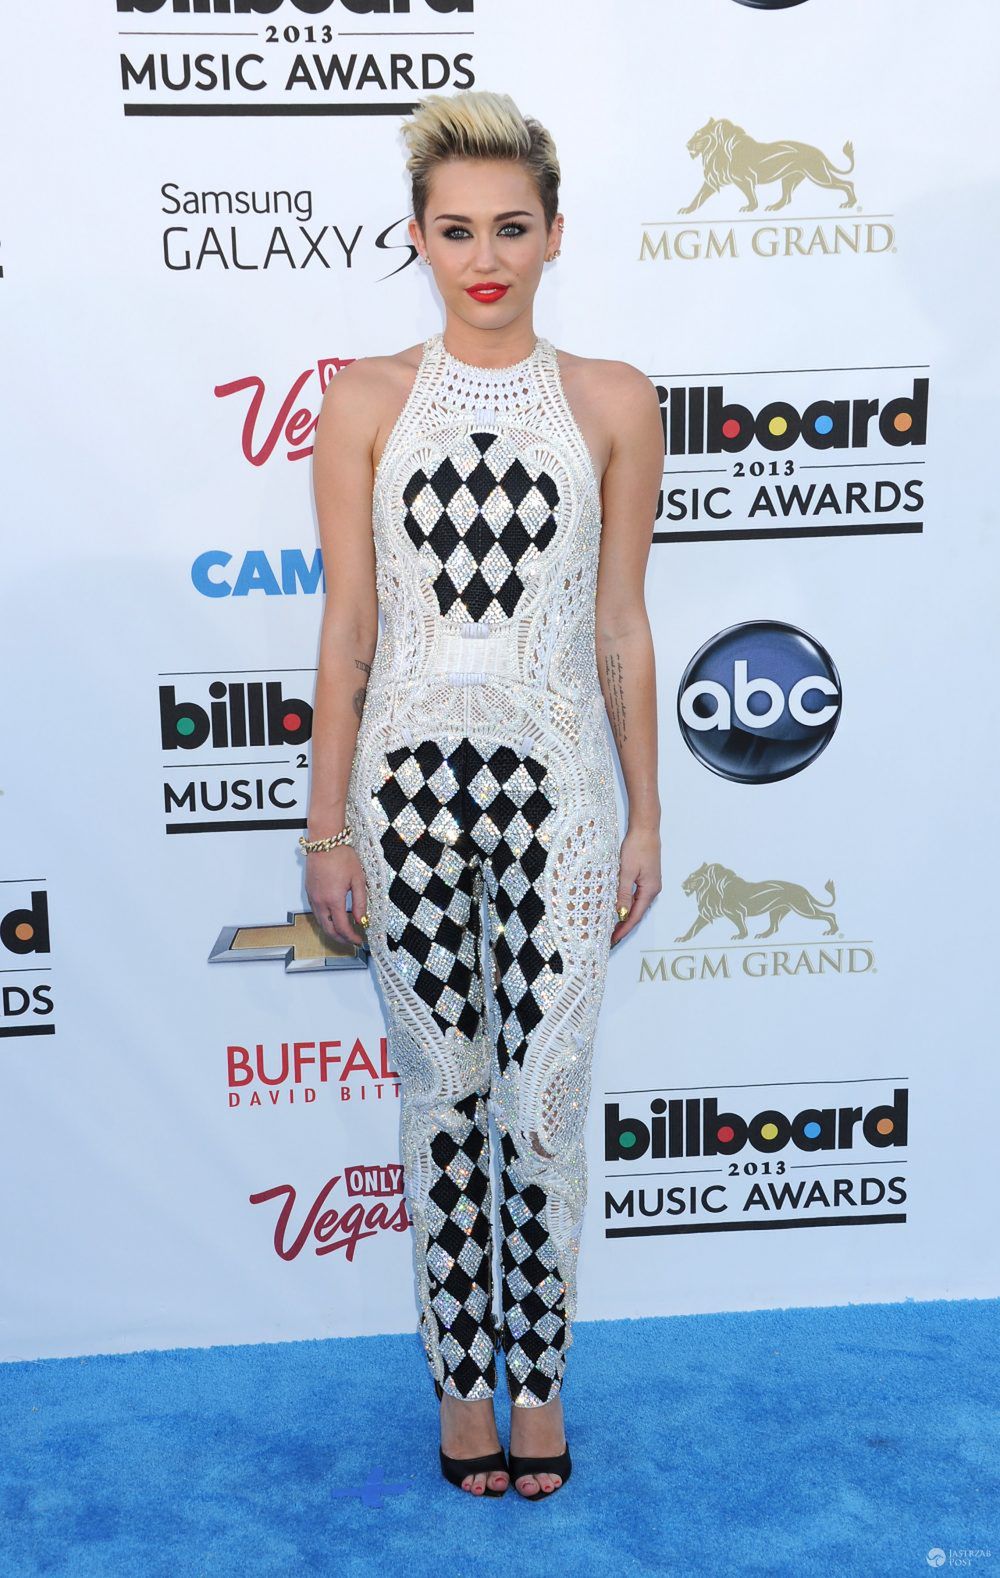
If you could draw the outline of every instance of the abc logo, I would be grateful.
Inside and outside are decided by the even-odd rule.
[[[832,658],[816,640],[798,628],[780,621],[762,620],[740,623],[718,633],[702,646],[685,669],[678,692],[678,718],[683,738],[697,759],[718,775],[738,783],[767,783],[789,777],[813,762],[831,739],[841,712],[841,683]]]

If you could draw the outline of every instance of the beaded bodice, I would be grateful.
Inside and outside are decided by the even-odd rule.
[[[377,466],[372,505],[379,600],[384,621],[371,686],[442,682],[458,687],[476,684],[552,692],[570,702],[595,695],[594,609],[601,524],[600,490],[590,454],[564,393],[555,346],[542,336],[528,357],[507,367],[489,368],[466,363],[449,354],[440,331],[425,339],[419,371]]]

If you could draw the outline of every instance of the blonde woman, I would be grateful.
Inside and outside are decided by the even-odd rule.
[[[321,925],[342,942],[368,941],[384,1001],[393,1067],[401,1073],[401,1154],[413,1227],[420,1336],[441,1405],[440,1464],[446,1478],[476,1496],[516,1492],[540,1500],[567,1482],[571,1465],[560,1396],[576,1307],[576,1265],[588,1183],[584,1139],[595,1032],[610,947],[634,929],[661,887],[654,661],[643,586],[665,449],[658,400],[645,374],[626,362],[575,357],[535,332],[532,309],[545,264],[561,254],[560,171],[551,135],[504,94],[474,91],[426,97],[404,124],[412,191],[411,238],[444,303],[444,328],[397,354],[358,359],[326,390],[315,441],[314,484],[327,584],[316,692],[306,866],[308,898]],[[509,1459],[500,1446],[492,1404],[501,1356],[512,1405]],[[621,840],[605,716],[609,717],[628,799],[628,830]],[[501,1189],[494,1223],[489,1116]],[[499,1228],[500,1308],[494,1309],[494,1228]]]

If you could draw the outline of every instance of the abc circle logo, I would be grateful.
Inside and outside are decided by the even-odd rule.
[[[679,725],[686,744],[701,763],[724,778],[741,783],[770,783],[789,777],[811,764],[827,745],[840,719],[842,692],[840,678],[830,654],[807,632],[779,620],[756,620],[733,625],[711,637],[693,656],[680,681],[677,704]]]

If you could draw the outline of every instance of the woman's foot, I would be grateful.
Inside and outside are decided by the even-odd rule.
[[[565,1450],[566,1444],[561,1396],[557,1393],[548,1403],[538,1406],[511,1406],[511,1424],[510,1453],[523,1457],[536,1456],[557,1456]],[[515,1487],[524,1497],[531,1497],[541,1490],[548,1494],[562,1485],[561,1475],[539,1471],[537,1475],[522,1475],[515,1482]]]
[[[479,1457],[500,1448],[492,1399],[468,1401],[453,1396],[445,1390],[440,1401],[441,1447],[447,1456],[460,1459]],[[508,1487],[509,1477],[503,1469],[467,1475],[462,1482],[462,1489],[478,1496],[482,1496],[488,1484],[491,1490],[502,1492]]]

